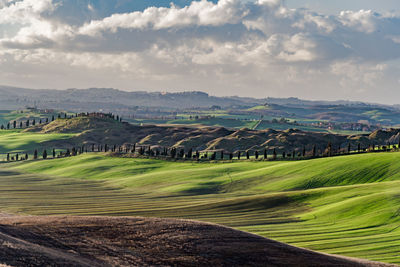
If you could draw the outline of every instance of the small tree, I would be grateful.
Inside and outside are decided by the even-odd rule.
[[[42,154],[43,158],[43,159],[47,159],[47,152],[45,149],[43,152],[43,156]]]
[[[26,122],[26,127],[29,127],[30,125],[30,121],[28,119]]]
[[[37,149],[35,149],[34,154],[34,159],[36,160],[38,157],[38,153]]]
[[[358,143],[358,153],[362,152],[361,151],[361,145],[362,144]]]
[[[241,152],[239,150],[238,153],[238,157],[237,155],[238,159],[239,161],[241,157]]]
[[[21,120],[19,127],[22,128],[23,128],[23,124]]]
[[[246,158],[249,159],[250,158],[250,154],[248,150],[246,152]]]
[[[10,155],[11,154],[7,153],[7,160],[9,163],[10,159]]]
[[[267,149],[264,149],[264,159],[267,159]]]
[[[303,145],[302,156],[303,157],[305,157],[306,151],[305,145],[304,147]]]
[[[33,118],[32,125],[35,126],[36,122],[35,118],[34,120]]]
[[[52,155],[53,153],[53,158],[56,158],[56,152],[54,148],[53,147]]]
[[[258,159],[259,155],[259,153],[256,149],[255,154],[255,159]]]
[[[188,151],[187,157],[190,159],[192,158],[193,151],[191,147]]]
[[[273,160],[276,160],[277,156],[276,150],[274,147],[273,152]]]
[[[13,121],[13,128],[16,129],[17,125],[17,121]]]
[[[225,159],[224,158],[224,151],[222,149],[221,154],[221,160]]]
[[[17,162],[19,159],[19,154],[17,153],[15,157]]]
[[[25,155],[25,160],[28,160],[29,158],[29,156],[27,152]]]

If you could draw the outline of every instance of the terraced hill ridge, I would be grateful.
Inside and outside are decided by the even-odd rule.
[[[36,132],[44,134],[57,133],[77,133],[78,135],[62,142],[55,141],[42,144],[49,147],[68,146],[87,144],[107,144],[112,145],[137,144],[145,146],[162,147],[177,147],[198,150],[224,150],[230,152],[249,150],[275,149],[282,151],[302,150],[304,146],[309,152],[315,144],[320,151],[326,149],[328,143],[332,143],[334,149],[346,149],[349,142],[354,148],[360,143],[363,149],[373,144],[378,145],[385,145],[389,142],[398,144],[400,130],[391,129],[386,131],[381,130],[368,135],[359,135],[351,136],[325,133],[309,132],[293,129],[281,131],[269,129],[260,131],[247,129],[233,130],[220,127],[192,127],[157,125],[147,125],[141,126],[118,122],[111,119],[92,117],[79,117],[68,119],[59,119],[46,125],[40,125],[27,129],[26,132]]]
[[[122,217],[3,217],[0,224],[0,263],[9,266],[118,266],[326,266],[353,266],[388,267],[392,265],[323,254],[291,246],[247,233],[216,225],[184,220]]]

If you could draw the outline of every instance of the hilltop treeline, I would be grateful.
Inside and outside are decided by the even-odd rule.
[[[364,149],[375,146],[388,146],[399,143],[400,129],[380,130],[368,135],[342,135],[326,133],[309,132],[293,129],[281,131],[270,129],[260,131],[247,129],[231,130],[221,127],[180,127],[161,125],[132,125],[121,121],[119,117],[105,116],[99,112],[95,114],[82,114],[69,119],[60,119],[46,124],[36,125],[25,130],[29,132],[52,133],[77,133],[77,135],[69,139],[46,142],[42,146],[49,147],[54,147],[66,149],[83,145],[101,145],[108,144],[120,146],[130,146],[134,144],[145,147],[149,146],[160,151],[165,147],[195,151],[223,151],[228,154],[243,151],[258,151],[262,154],[264,149],[271,150],[275,149],[277,154],[288,153],[293,154],[293,148],[296,154],[301,153],[305,150],[310,152],[314,147],[317,154],[322,154],[330,143],[333,151],[345,151],[350,146],[355,148],[359,145]]]

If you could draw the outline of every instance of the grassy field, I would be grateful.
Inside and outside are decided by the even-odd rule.
[[[16,130],[0,130],[0,161],[4,159],[6,153],[32,153],[36,149],[44,148],[42,144],[47,141],[68,139],[76,134],[43,134],[37,133],[23,132],[18,129]]]
[[[250,161],[214,163],[175,162],[143,159],[113,158],[100,154],[88,154],[70,158],[14,163],[0,164],[0,210],[11,212],[41,215],[69,214],[82,215],[130,215],[187,218],[223,224],[302,247],[325,252],[400,264],[400,153],[382,153],[355,155],[302,161],[260,162]]]

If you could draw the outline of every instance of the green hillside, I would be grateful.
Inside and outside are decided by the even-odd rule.
[[[0,210],[45,215],[66,214],[89,215],[132,215],[187,218],[219,223],[302,247],[325,252],[388,262],[400,263],[400,153],[382,153],[357,155],[289,162],[261,162],[249,161],[217,163],[174,162],[142,159],[114,158],[99,154],[90,154],[61,159],[20,163],[0,164]]]

